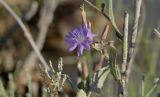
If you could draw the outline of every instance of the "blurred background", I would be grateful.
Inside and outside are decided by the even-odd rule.
[[[47,62],[52,61],[53,67],[57,68],[58,57],[63,57],[63,73],[68,74],[75,85],[76,85],[78,73],[76,65],[78,60],[76,52],[68,52],[66,44],[64,43],[64,39],[67,34],[76,27],[80,26],[82,23],[80,8],[81,3],[82,5],[82,0],[29,0],[5,0],[24,22],[31,33],[38,46]],[[31,74],[31,79],[33,91],[33,97],[41,97],[42,89],[42,79],[39,71],[38,64],[40,63],[33,52],[31,47],[27,40],[24,36],[23,32],[13,17],[6,11],[4,7],[0,5],[0,79],[2,80],[4,88],[8,89],[10,84],[9,83],[12,77],[16,88],[15,97],[24,97],[28,91],[27,82],[27,77],[24,71],[25,67],[29,69],[29,74]],[[131,76],[129,80],[129,93],[130,97],[140,97],[141,83],[142,76],[145,75],[145,93],[153,86],[155,77],[160,77],[160,40],[153,32],[154,27],[160,31],[160,0],[143,0],[139,28],[139,32],[142,32],[142,36],[141,36],[137,54],[133,66]],[[124,12],[126,11],[130,14],[129,27],[129,35],[132,31],[133,24],[135,8],[135,0],[113,0],[113,8],[116,22],[118,27],[122,32],[123,28],[124,18]],[[106,18],[98,12],[86,4],[85,5],[85,10],[87,14],[87,20],[91,22],[92,26],[92,32],[98,35],[94,40],[98,40],[103,30],[106,23],[110,25],[110,24]],[[116,97],[114,90],[116,90],[114,81],[112,77],[109,77],[106,81],[101,97]],[[99,63],[100,58],[100,54],[92,49],[90,52],[87,52],[87,57],[86,58],[88,66],[92,69],[94,65]],[[118,41],[115,35],[112,27],[110,26],[109,34],[108,35],[106,41],[110,41],[114,40],[116,42],[116,46],[118,50],[118,58],[117,64],[121,64],[121,46]],[[102,3],[106,3],[105,9],[105,13],[108,13],[108,0],[89,0],[100,9]],[[69,97],[75,97],[75,94],[69,85],[65,85],[65,91],[69,93]],[[154,93],[153,93],[151,97],[160,97],[160,86]]]

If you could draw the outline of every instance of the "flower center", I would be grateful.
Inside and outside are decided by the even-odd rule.
[[[77,41],[80,45],[84,40],[84,36],[80,35],[77,37]]]

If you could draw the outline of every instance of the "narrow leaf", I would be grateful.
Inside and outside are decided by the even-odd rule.
[[[121,35],[120,31],[117,26],[115,20],[113,12],[113,5],[112,7],[113,3],[112,5],[112,0],[109,0],[109,18],[111,22],[114,27],[116,32],[116,36],[121,39],[122,39],[122,33]]]
[[[116,64],[116,59],[117,55],[116,50],[114,47],[111,47],[109,55],[109,63],[111,70],[111,74],[114,76],[115,80],[120,81],[121,77],[120,71],[117,65]]]
[[[101,69],[97,71],[96,72],[93,77],[92,80],[91,87],[91,91],[93,91],[97,93],[100,93],[101,88],[102,88],[106,78],[107,78],[108,75],[110,71],[109,66],[105,66],[107,67],[104,67]]]

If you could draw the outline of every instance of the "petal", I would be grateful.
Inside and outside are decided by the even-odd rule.
[[[78,27],[76,28],[72,31],[70,33],[71,37],[77,38],[80,34],[81,31],[82,33],[81,28],[82,27]]]
[[[85,49],[90,49],[90,45],[87,41],[82,44],[83,45]]]
[[[87,34],[87,37],[93,38],[94,37],[98,35],[96,34],[91,33],[91,32],[90,30]]]
[[[85,37],[86,35],[87,37],[87,35],[90,30],[88,27],[84,26],[82,26],[82,31]]]
[[[74,45],[70,46],[71,47],[67,50],[72,51],[78,46],[78,45],[76,42]]]
[[[65,39],[65,43],[72,46],[73,45],[76,43],[75,39],[67,37]]]
[[[77,55],[78,53],[78,56],[82,55],[84,48],[84,46],[83,45],[79,45]]]
[[[84,42],[90,44],[94,43],[94,40],[90,39],[91,38],[86,38]]]

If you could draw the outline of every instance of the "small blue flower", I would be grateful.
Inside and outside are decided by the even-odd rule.
[[[65,43],[69,46],[69,49],[67,50],[72,51],[76,49],[77,49],[77,55],[79,56],[83,54],[84,49],[88,49],[89,51],[90,47],[90,44],[94,43],[93,42],[92,38],[96,36],[96,35],[92,33],[90,28],[85,26],[84,24],[83,26],[79,27],[76,28],[67,35],[65,39]]]

